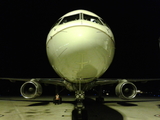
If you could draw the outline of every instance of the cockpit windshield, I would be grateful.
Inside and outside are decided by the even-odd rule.
[[[80,13],[78,14],[77,14],[69,16],[63,17],[65,18],[60,18],[56,23],[55,25],[54,23],[54,26],[58,24],[60,24],[58,25],[62,24],[72,21],[80,20],[81,19],[96,23],[101,25],[105,25],[108,26],[108,25],[104,23],[106,22],[102,22],[104,21],[100,18],[93,16],[81,13]]]
[[[96,17],[84,14],[83,15],[83,19],[89,21],[102,25],[103,25],[101,21]]]
[[[79,14],[75,14],[77,15],[67,16],[69,17],[64,17],[62,21],[61,20],[60,24],[66,23],[72,21],[79,20]]]

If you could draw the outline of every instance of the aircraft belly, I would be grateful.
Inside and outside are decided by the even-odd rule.
[[[88,27],[81,27],[77,29],[76,27],[72,27],[58,33],[51,39],[47,45],[47,52],[49,60],[51,64],[54,69],[60,76],[65,78],[70,81],[76,83],[78,79],[82,79],[82,82],[89,82],[96,78],[100,77],[108,68],[113,58],[114,52],[114,43],[109,36],[102,32],[100,32],[96,29],[95,29]]]

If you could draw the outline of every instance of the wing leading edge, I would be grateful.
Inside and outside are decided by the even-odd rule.
[[[75,91],[75,93],[83,91],[83,92],[91,89],[96,86],[98,86],[110,84],[116,84],[115,92],[118,97],[124,99],[132,99],[136,96],[138,92],[137,87],[131,82],[140,82],[144,83],[148,81],[159,81],[160,79],[158,78],[154,79],[108,79],[110,78],[104,79],[97,79],[93,81],[86,84],[73,83],[69,82],[64,79],[60,78],[28,78],[24,79],[18,78],[0,78],[2,80],[10,80],[11,82],[18,81],[25,81],[25,83],[21,86],[20,90],[21,94],[24,98],[30,99],[35,98],[41,95],[42,93],[42,87],[41,85],[42,83],[47,84],[51,84],[56,85],[63,86],[67,89],[71,91]],[[80,95],[82,96],[81,92]]]
[[[116,79],[110,78],[103,78],[101,79],[102,78],[96,80],[96,85],[102,85],[113,84],[117,84],[121,82],[140,82],[144,83],[150,81],[160,81],[160,78],[156,78],[142,79],[136,79],[138,78],[132,79],[118,79],[114,78]]]
[[[94,82],[94,86],[103,85],[113,84],[117,84],[121,82],[140,82],[144,83],[150,81],[160,81],[160,78],[156,78],[142,79],[125,79],[109,78],[98,78],[100,79],[96,79]],[[0,78],[2,80],[8,80],[12,82],[18,81],[22,81],[26,82],[28,81],[35,80],[37,82],[47,84],[51,84],[56,85],[65,86],[65,80],[62,78]]]
[[[19,81],[25,81],[23,82],[33,81],[33,80],[39,83],[50,84],[64,86],[64,80],[61,78],[0,78],[2,80],[8,80],[12,82]]]

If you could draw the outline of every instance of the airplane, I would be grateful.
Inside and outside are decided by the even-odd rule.
[[[103,19],[94,13],[83,9],[78,9],[80,10],[75,10],[68,13],[59,18],[55,24],[52,27],[47,37],[46,44],[46,50],[49,61],[51,65],[55,71],[61,78],[34,78],[30,79],[10,78],[2,78],[4,79],[8,79],[12,81],[16,80],[19,81],[25,81],[25,83],[21,86],[20,91],[22,96],[27,99],[32,99],[37,97],[42,94],[42,88],[41,83],[63,86],[70,91],[75,91],[75,96],[77,103],[75,107],[77,114],[81,116],[85,107],[83,104],[83,100],[85,99],[85,91],[90,90],[94,87],[103,85],[112,84],[117,84],[115,91],[117,96],[123,99],[133,99],[137,95],[138,91],[136,86],[132,82],[138,81],[134,79],[133,80],[119,79],[103,79],[99,77],[104,74],[109,67],[112,62],[114,56],[115,50],[115,43],[114,36],[109,26],[105,23]],[[101,99],[100,97],[96,100]]]

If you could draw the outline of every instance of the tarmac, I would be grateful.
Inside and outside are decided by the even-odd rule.
[[[43,96],[36,99],[31,100],[27,100],[22,97],[8,97],[0,96],[0,120],[72,120],[72,112],[74,109],[74,96],[61,96],[62,98],[62,104],[56,105],[52,102],[53,96]],[[87,98],[84,102],[88,115],[88,120],[160,120],[160,98],[156,97],[149,98],[145,97],[136,97],[136,98],[129,101],[123,100],[119,99],[121,98],[107,96],[109,97],[105,97],[105,99],[104,103],[98,103],[96,102],[94,97]]]

